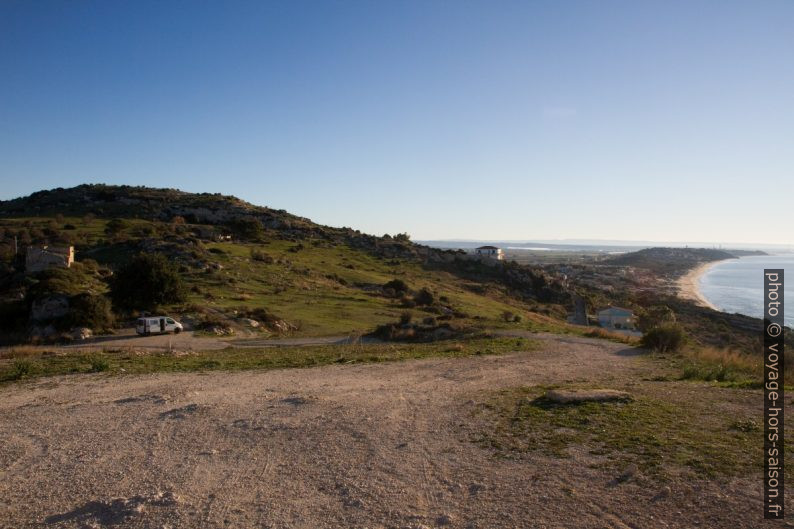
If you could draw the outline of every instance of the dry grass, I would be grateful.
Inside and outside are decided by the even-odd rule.
[[[690,346],[681,351],[675,364],[683,370],[680,379],[687,380],[700,380],[719,383],[728,387],[761,387],[763,383],[763,358],[762,354],[752,355],[731,348],[701,347]],[[785,366],[784,377],[794,377],[794,366]]]
[[[640,341],[638,337],[630,336],[617,332],[613,332],[600,328],[594,328],[584,333],[584,336],[594,338],[605,339],[619,342],[631,345],[637,345]]]
[[[45,355],[49,350],[40,346],[28,345],[20,345],[18,346],[0,348],[0,359],[15,359],[26,358]]]
[[[710,347],[701,347],[699,348],[690,348],[684,351],[685,356],[695,361],[703,363],[718,365],[722,365],[729,368],[761,376],[763,372],[763,360],[761,356],[752,356],[735,350],[722,348]]]

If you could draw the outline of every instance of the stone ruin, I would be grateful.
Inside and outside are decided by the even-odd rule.
[[[26,257],[26,266],[25,268],[28,273],[33,273],[55,268],[69,268],[74,261],[74,246],[63,247],[43,246],[41,247],[28,247]]]

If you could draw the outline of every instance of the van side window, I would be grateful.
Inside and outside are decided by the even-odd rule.
[[[173,324],[176,322],[173,319],[169,318],[167,318],[166,321],[168,324]]]

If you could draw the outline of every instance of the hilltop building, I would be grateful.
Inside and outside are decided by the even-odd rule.
[[[600,326],[609,329],[635,330],[636,329],[634,312],[628,309],[617,307],[609,307],[598,312],[598,320]]]
[[[502,249],[498,247],[494,246],[486,245],[487,246],[482,246],[475,249],[475,253],[477,256],[500,260],[504,260],[504,253]]]
[[[40,247],[28,247],[26,255],[25,268],[28,273],[38,272],[54,268],[69,268],[74,261],[74,246],[63,247],[45,246]]]

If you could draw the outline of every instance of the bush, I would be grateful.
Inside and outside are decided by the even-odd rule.
[[[89,363],[90,367],[90,372],[102,372],[107,371],[110,367],[109,361],[104,357],[99,354],[94,354],[90,355],[87,355],[85,359]]]
[[[435,297],[431,291],[426,288],[422,288],[414,297],[415,305],[433,305],[435,302]]]
[[[640,314],[638,321],[638,325],[641,330],[649,330],[657,326],[676,323],[675,313],[667,305],[656,305],[648,308]]]
[[[432,316],[428,316],[428,317],[423,318],[422,323],[426,326],[433,327],[437,327],[438,323],[437,318],[436,318]]]
[[[400,322],[402,325],[406,325],[411,323],[413,317],[411,313],[412,312],[404,311],[400,316]]]
[[[105,228],[105,232],[109,235],[116,235],[122,232],[128,227],[128,223],[122,219],[114,218],[107,223]]]
[[[252,260],[262,262],[266,264],[272,264],[276,261],[272,256],[261,250],[252,247],[250,254]]]
[[[19,380],[28,377],[33,371],[33,365],[29,360],[25,359],[17,359],[13,362],[11,370],[8,375],[8,379],[13,380]]]
[[[126,265],[121,268],[115,275],[111,285],[111,296],[116,306],[129,309],[138,309],[151,310],[160,305],[185,301],[186,295],[184,284],[176,266],[162,254],[142,254],[135,257]]]
[[[251,216],[249,217],[243,217],[233,220],[229,225],[229,227],[236,237],[241,239],[259,241],[264,237],[264,227],[260,221],[256,218]]]
[[[683,345],[686,339],[686,335],[680,325],[671,323],[654,327],[644,333],[641,340],[642,346],[658,352],[674,352],[679,350]]]
[[[381,286],[385,291],[390,289],[398,295],[401,295],[409,291],[409,287],[406,282],[400,279],[394,279]]]
[[[401,299],[401,306],[405,308],[413,308],[417,305],[415,301],[409,297],[405,296]]]
[[[70,327],[88,327],[95,330],[100,330],[112,328],[115,322],[115,318],[112,310],[110,301],[104,295],[95,295],[84,293],[72,297],[69,304],[70,308],[67,317],[67,322]]]

